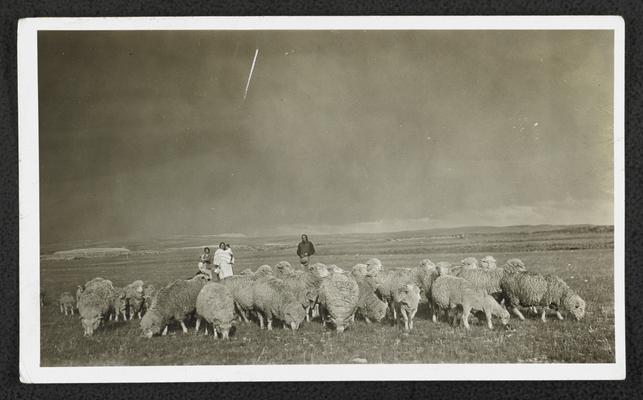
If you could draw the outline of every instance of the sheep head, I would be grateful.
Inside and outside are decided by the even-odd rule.
[[[101,319],[100,315],[99,315],[89,318],[82,318],[81,321],[82,325],[84,329],[84,336],[91,336],[93,335],[93,331],[97,329],[100,323]]]
[[[140,323],[140,327],[142,331],[142,335],[150,339],[154,334],[160,333],[163,327],[164,323],[162,316],[155,310],[149,310],[143,317]]]
[[[563,301],[563,305],[565,309],[566,309],[573,315],[576,320],[581,320],[585,315],[586,308],[586,304],[584,300],[579,296],[575,294],[570,295],[565,297]]]
[[[298,303],[292,303],[285,306],[284,319],[284,323],[292,328],[293,331],[296,331],[299,327],[299,326],[306,316],[306,312],[302,306]]]

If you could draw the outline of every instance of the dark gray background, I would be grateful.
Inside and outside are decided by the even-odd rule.
[[[394,231],[458,226],[544,224],[612,224],[613,172],[613,34],[609,31],[170,31],[90,32],[39,32],[39,74],[41,229],[43,243],[75,240],[234,232],[255,235]],[[244,91],[256,48],[259,53],[245,100]]]

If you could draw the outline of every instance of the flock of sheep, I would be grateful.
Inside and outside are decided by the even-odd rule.
[[[103,321],[138,316],[143,336],[150,338],[156,334],[166,335],[170,322],[179,321],[184,332],[189,332],[184,321],[196,316],[196,333],[204,322],[206,336],[210,325],[215,336],[227,339],[235,319],[248,323],[254,316],[262,329],[272,330],[274,320],[279,320],[285,329],[296,331],[304,320],[320,317],[323,327],[330,323],[340,334],[359,317],[368,323],[382,321],[387,317],[407,332],[413,329],[413,321],[423,292],[428,301],[433,322],[446,315],[453,325],[461,323],[469,330],[469,316],[472,311],[485,319],[489,329],[493,329],[492,317],[497,317],[505,328],[509,328],[510,310],[520,319],[525,319],[518,307],[526,307],[541,314],[541,321],[546,322],[546,309],[554,309],[559,320],[564,318],[559,311],[566,310],[579,320],[585,316],[585,302],[559,277],[529,271],[520,259],[510,259],[500,268],[493,257],[487,256],[479,262],[473,257],[466,258],[454,266],[446,262],[434,263],[427,259],[421,261],[418,267],[391,270],[383,269],[381,261],[374,258],[363,264],[356,264],[349,273],[334,265],[314,264],[303,270],[294,270],[289,262],[283,261],[274,266],[262,265],[255,271],[248,270],[217,282],[210,282],[206,275],[198,274],[188,280],[178,279],[157,290],[154,286],[138,280],[122,288],[115,288],[110,280],[96,278],[79,287],[75,297],[69,292],[62,293],[59,302],[61,312],[73,314],[77,306],[86,337],[91,336]]]

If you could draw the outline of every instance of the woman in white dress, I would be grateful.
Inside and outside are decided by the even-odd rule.
[[[218,274],[220,280],[233,275],[233,271],[232,267],[234,263],[234,256],[231,249],[230,245],[222,242],[219,247],[215,253],[213,262],[216,269],[218,265]]]

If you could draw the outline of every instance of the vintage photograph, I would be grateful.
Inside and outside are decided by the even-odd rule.
[[[454,364],[616,364],[617,310],[615,268],[615,217],[624,211],[615,196],[616,99],[614,29],[395,29],[295,29],[289,28],[223,29],[214,24],[212,29],[38,29],[36,35],[37,136],[32,151],[37,154],[35,194],[38,242],[31,244],[39,299],[37,306],[37,356],[39,368],[70,367],[321,365]]]

